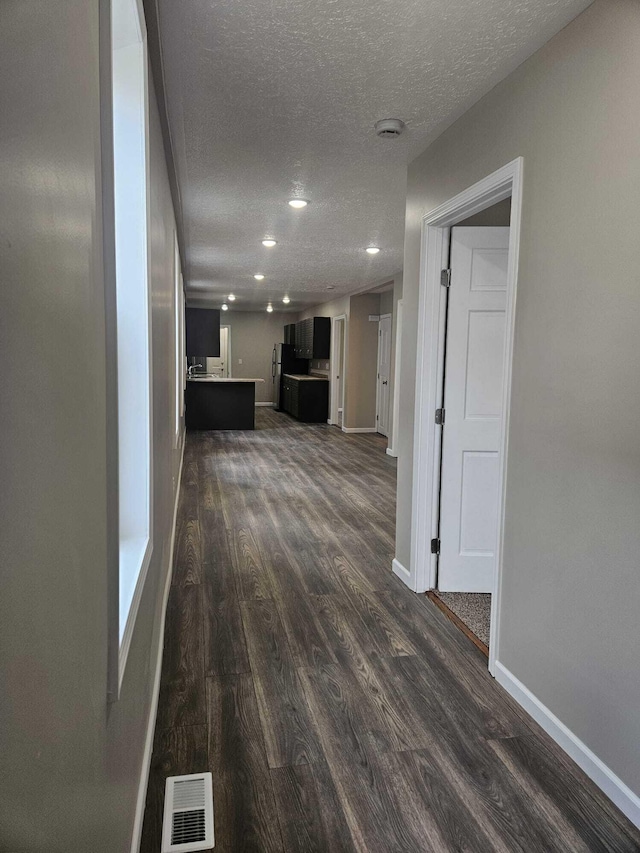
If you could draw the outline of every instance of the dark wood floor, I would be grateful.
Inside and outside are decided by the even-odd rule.
[[[332,427],[303,425],[270,410],[258,409],[256,432],[189,433],[185,454],[173,581],[168,606],[160,702],[143,834],[142,853],[159,853],[165,776],[212,770],[217,853],[292,851],[391,853],[398,851],[524,851],[639,851],[640,836],[572,763],[517,707],[488,674],[484,655],[425,597],[412,594],[390,573],[395,527],[395,468],[379,436],[344,434]]]

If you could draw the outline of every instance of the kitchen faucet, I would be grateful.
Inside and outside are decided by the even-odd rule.
[[[188,366],[187,373],[188,378],[191,378],[193,374],[193,371],[198,368],[202,368],[204,366],[201,364],[193,364]]]

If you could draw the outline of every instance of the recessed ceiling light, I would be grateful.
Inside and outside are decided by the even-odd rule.
[[[226,304],[222,304],[221,308],[223,311],[227,311],[228,309],[228,305]]]
[[[274,247],[277,243],[277,241],[273,239],[266,239],[262,240],[262,245],[266,247]]]
[[[235,301],[236,298],[234,294],[229,294],[228,297],[228,301],[231,302]]]
[[[295,209],[301,209],[307,206],[308,202],[306,200],[298,198],[288,200],[288,204]]]
[[[259,281],[263,280],[265,278],[264,274],[254,274],[254,278]]]
[[[369,246],[371,247],[367,247],[365,251],[370,254],[373,255],[377,254],[380,250],[379,248],[374,246]]]
[[[266,311],[270,313],[273,312],[273,308],[271,304],[269,304],[266,309]]]
[[[283,297],[282,302],[285,304],[289,304],[291,300],[290,299],[288,296],[284,296],[286,297]]]
[[[329,291],[335,290],[335,286],[331,285],[330,285],[325,288]]]

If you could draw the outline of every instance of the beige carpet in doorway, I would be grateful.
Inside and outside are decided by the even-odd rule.
[[[441,600],[485,645],[489,646],[489,636],[491,601],[491,594],[473,593],[445,592],[437,591],[437,595]]]

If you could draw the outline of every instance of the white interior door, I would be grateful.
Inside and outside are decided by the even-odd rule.
[[[390,427],[390,389],[389,382],[390,378],[391,356],[391,315],[383,315],[379,321],[378,357],[377,419],[377,431],[388,438]]]
[[[229,350],[229,338],[230,326],[220,326],[220,357],[207,357],[207,362],[206,366],[207,372],[225,378],[229,376],[230,357]]]
[[[449,291],[446,367],[444,393],[445,422],[443,428],[440,518],[440,553],[438,567],[438,589],[449,591],[492,592],[495,568],[497,524],[499,501],[499,456],[503,378],[509,227],[453,227],[451,234],[451,285]]]

